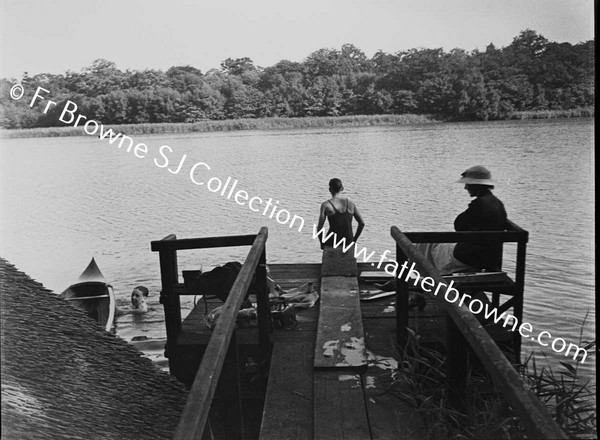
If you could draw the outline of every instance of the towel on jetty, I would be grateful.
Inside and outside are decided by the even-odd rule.
[[[281,289],[279,297],[285,299],[293,308],[301,309],[313,307],[319,298],[318,292],[314,289],[313,284],[309,282],[298,287],[286,290]]]
[[[295,320],[295,309],[306,309],[314,306],[320,296],[314,288],[313,283],[305,283],[298,287],[286,290],[273,282],[275,289],[270,289],[269,298],[272,313],[274,314],[274,324],[277,326],[278,321],[283,321],[282,328],[289,328],[293,327],[291,322]],[[253,307],[241,309],[236,320],[236,324],[238,328],[256,327],[258,323],[256,305],[253,303]],[[206,326],[211,330],[215,327],[222,312],[223,305],[214,309],[204,317],[204,321]],[[285,319],[276,318],[280,313]]]

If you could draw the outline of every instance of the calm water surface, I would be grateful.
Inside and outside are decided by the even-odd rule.
[[[406,231],[452,231],[453,219],[471,202],[465,190],[455,182],[463,170],[478,163],[489,167],[497,183],[495,194],[504,202],[511,220],[529,231],[524,319],[535,327],[577,344],[582,328],[584,341],[594,339],[594,215],[593,120],[581,118],[569,120],[488,122],[414,126],[170,135],[139,135],[132,138],[149,146],[144,160],[94,137],[1,140],[0,159],[0,255],[58,293],[74,281],[93,255],[117,293],[119,306],[126,308],[132,288],[141,283],[151,289],[152,312],[142,317],[127,315],[117,321],[117,334],[128,340],[144,335],[152,342],[145,347],[150,356],[160,357],[164,327],[158,296],[160,279],[157,254],[150,251],[150,242],[174,232],[179,238],[256,233],[262,225],[269,227],[267,261],[280,263],[320,262],[320,246],[311,238],[312,224],[317,220],[319,204],[328,197],[327,182],[332,177],[342,178],[347,193],[361,209],[367,225],[360,243],[378,254],[394,246],[388,231],[392,224]],[[269,218],[192,182],[188,172],[197,161],[209,165],[196,168],[195,179],[205,182],[212,177],[238,179],[237,187],[274,204],[306,220],[301,233]],[[231,248],[223,250],[189,251],[179,254],[180,269],[209,268],[233,259],[242,261],[248,248]],[[170,146],[168,167],[160,168],[166,161],[158,152],[162,145]],[[592,357],[583,367],[591,375],[596,360]],[[525,340],[525,351],[541,347]],[[186,155],[180,172],[174,175],[180,161]],[[506,245],[506,255],[515,250]]]

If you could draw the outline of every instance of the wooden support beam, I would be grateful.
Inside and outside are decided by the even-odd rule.
[[[160,303],[163,304],[167,337],[167,353],[170,346],[176,343],[177,337],[181,328],[181,309],[179,296],[175,293],[174,288],[178,281],[178,268],[176,251],[165,250],[159,251],[159,260],[161,275],[161,282]],[[174,235],[166,237],[170,240],[175,240]]]
[[[396,340],[403,351],[408,339],[409,299],[408,286],[404,276],[401,278],[396,280]],[[407,257],[400,246],[396,246],[396,262],[403,262],[407,260]]]
[[[448,243],[471,242],[481,242],[481,240],[504,242],[520,242],[523,238],[523,232],[519,231],[460,231],[458,232],[407,232],[404,234],[412,243]]]
[[[221,247],[244,246],[252,245],[257,235],[224,236],[218,237],[188,238],[190,239],[174,239],[175,235],[172,234],[159,241],[151,241],[151,251],[172,250],[183,250],[209,248]]]
[[[271,346],[270,335],[272,331],[268,293],[266,254],[266,249],[263,248],[256,271],[257,299],[258,327],[259,341],[261,348],[262,361],[267,361],[270,356],[270,352]]]
[[[466,394],[468,367],[467,356],[468,358],[468,345],[464,337],[450,317],[446,317],[446,335],[447,347],[446,370],[449,392],[449,400],[451,405],[462,413],[466,411]]]
[[[241,386],[239,370],[239,357],[237,343],[234,330],[226,355],[218,384],[218,393],[221,398],[221,412],[223,416],[223,425],[226,437],[233,440],[238,439],[243,440],[244,436],[243,415],[241,392]],[[206,434],[206,425],[205,427],[205,436]]]

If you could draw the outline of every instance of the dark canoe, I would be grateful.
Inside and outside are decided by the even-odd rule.
[[[88,316],[100,323],[108,331],[110,331],[114,320],[116,305],[113,288],[106,281],[96,263],[93,257],[88,266],[79,277],[77,281],[60,294],[59,297],[63,298],[82,310],[86,311]]]

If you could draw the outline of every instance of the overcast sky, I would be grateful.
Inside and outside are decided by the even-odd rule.
[[[498,47],[507,46],[519,32],[527,28],[533,29],[551,41],[576,43],[593,39],[593,0],[364,0],[359,2],[351,0],[210,0],[101,0],[0,0],[0,77],[20,77],[25,70],[31,75],[39,73],[63,73],[68,70],[79,71],[100,57],[115,62],[120,69],[165,69],[177,65],[191,65],[205,72],[227,58],[250,57],[257,66],[270,66],[283,59],[300,61],[319,48],[340,48],[345,43],[352,43],[371,57],[378,49],[390,53],[413,48],[484,49],[491,41]]]

